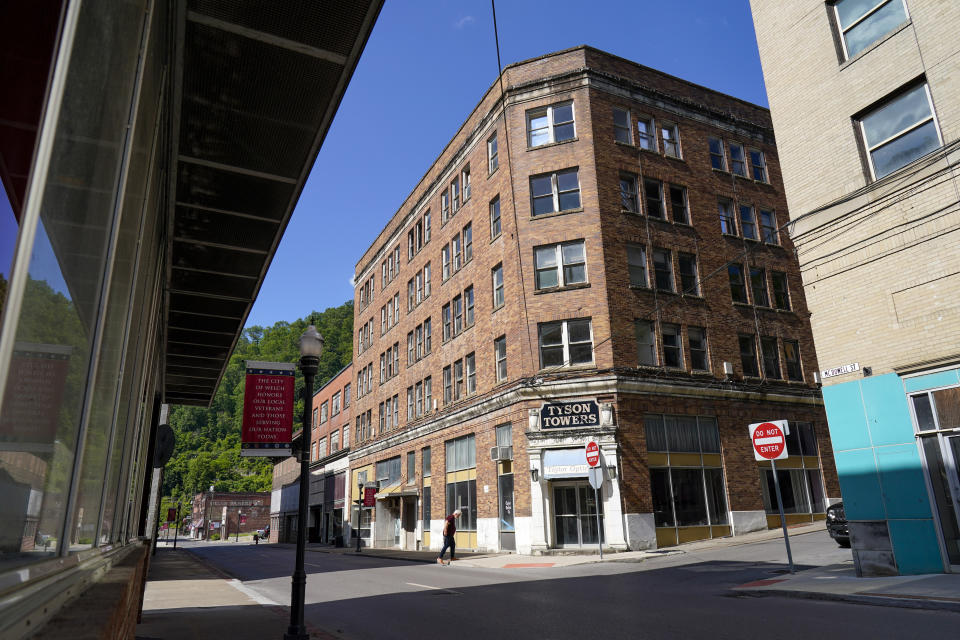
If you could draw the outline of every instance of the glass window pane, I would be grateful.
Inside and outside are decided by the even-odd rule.
[[[722,469],[716,468],[705,468],[704,471],[706,486],[710,524],[717,525],[727,524],[728,521]]]
[[[576,342],[590,342],[590,320],[587,321],[572,321],[568,322],[569,340],[571,343]]]
[[[929,396],[926,394],[913,396],[912,399],[917,422],[918,431],[932,430],[936,428],[934,420]]]
[[[651,490],[656,527],[671,526],[675,525],[673,514],[669,482],[669,470],[655,468],[650,470],[651,476]]]
[[[932,394],[937,416],[937,421],[940,429],[952,429],[960,427],[960,387],[954,387],[952,388],[933,392]]]
[[[940,146],[939,140],[934,122],[930,121],[914,130],[874,150],[871,154],[876,176],[880,178],[924,155]]]
[[[562,245],[562,253],[564,265],[565,264],[580,262],[584,262],[584,242],[575,242]]]
[[[568,122],[573,120],[573,106],[571,102],[566,104],[553,107],[553,119],[554,123],[561,123]]]
[[[865,116],[862,121],[867,145],[871,147],[915,124],[923,120],[931,115],[930,106],[927,98],[925,85],[919,85],[889,103]]]
[[[665,416],[665,430],[667,435],[669,450],[672,452],[681,452],[700,453],[698,426],[696,417],[692,416]]]
[[[644,419],[644,424],[647,443],[647,450],[653,452],[666,452],[668,451],[663,422],[663,416],[659,415],[647,415]]]
[[[569,171],[557,172],[558,189],[562,192],[565,191],[576,190],[579,188],[578,177],[578,170],[567,170]]]
[[[906,17],[902,0],[892,0],[882,7],[844,34],[848,57],[852,57],[905,21]],[[856,16],[849,16],[852,11],[841,11],[838,3],[838,15],[842,13],[841,24],[848,23],[858,18],[863,12]],[[856,4],[876,6],[877,0],[860,1]]]
[[[559,323],[541,325],[540,336],[541,344],[545,346],[558,345],[562,345],[562,325]]]
[[[708,524],[707,508],[702,469],[672,468],[670,472],[672,483],[675,513],[678,526],[700,526]]]
[[[531,192],[535,198],[540,196],[551,195],[552,193],[552,182],[550,175],[531,177]]]
[[[703,453],[720,453],[720,442],[716,418],[710,417],[699,417],[698,420],[701,448]]]

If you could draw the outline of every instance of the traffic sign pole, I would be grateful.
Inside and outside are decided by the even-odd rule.
[[[780,489],[775,462],[775,460],[771,460],[775,489],[779,513],[781,521],[788,560],[790,573],[794,574],[795,572],[787,528]]]
[[[597,524],[598,539],[599,557],[601,561],[603,559],[602,544],[602,537],[600,515],[600,511],[599,492],[597,488],[595,488],[595,505]]]

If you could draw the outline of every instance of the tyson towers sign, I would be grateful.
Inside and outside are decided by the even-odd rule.
[[[541,429],[572,427],[600,426],[600,409],[598,404],[594,399],[593,400],[579,401],[544,403],[540,410],[540,423]]]

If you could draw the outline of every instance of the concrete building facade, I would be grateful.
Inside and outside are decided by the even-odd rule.
[[[959,426],[960,258],[957,231],[960,227],[960,184],[956,175],[960,126],[960,58],[953,35],[960,24],[960,4],[933,0],[821,1],[785,2],[750,0],[791,213],[790,234],[798,255],[824,387],[823,392],[857,567],[863,575],[956,571],[960,565],[960,442],[952,431]]]
[[[364,491],[364,506],[351,517],[368,545],[439,549],[444,516],[460,507],[458,544],[467,548],[543,552],[567,548],[642,549],[778,526],[770,470],[754,461],[746,426],[767,419],[789,419],[791,459],[778,476],[789,488],[788,522],[814,520],[839,495],[822,404],[813,376],[817,369],[806,304],[790,239],[778,230],[787,213],[769,113],[764,109],[585,46],[508,66],[356,265],[355,280],[354,430],[348,491]],[[588,483],[584,447],[592,439],[602,450],[605,479],[598,504]]]

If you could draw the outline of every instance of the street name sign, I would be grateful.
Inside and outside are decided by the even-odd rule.
[[[786,420],[779,420],[750,424],[749,431],[756,460],[776,460],[788,458],[786,436],[789,432]]]

